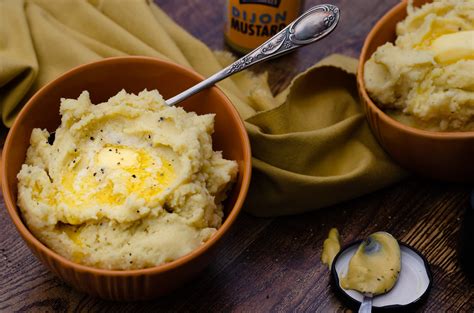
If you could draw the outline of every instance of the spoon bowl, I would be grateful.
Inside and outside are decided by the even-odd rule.
[[[387,293],[372,298],[372,307],[378,310],[389,311],[394,310],[411,311],[417,308],[426,301],[431,288],[433,279],[429,265],[427,261],[420,252],[406,244],[399,242],[402,265],[398,280],[394,287]],[[359,245],[364,241],[358,240],[343,248],[336,256],[333,261],[331,269],[331,280],[332,286],[338,296],[347,306],[356,311],[359,309],[364,299],[364,294],[357,291],[342,288],[340,281],[346,275],[348,266],[350,260],[357,250]]]

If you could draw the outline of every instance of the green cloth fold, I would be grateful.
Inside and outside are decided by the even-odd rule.
[[[254,172],[249,193],[244,209],[256,215],[267,216],[294,214],[321,208],[371,192],[395,182],[404,176],[404,172],[391,162],[370,133],[358,98],[355,78],[356,60],[338,55],[333,55],[323,60],[294,79],[290,86],[278,95],[273,96],[268,85],[266,74],[256,75],[246,70],[217,84],[233,103],[244,120],[252,144]],[[192,68],[203,76],[209,76],[233,61],[233,56],[224,52],[214,52],[179,26],[151,1],[141,0],[0,0],[0,107],[3,124],[10,126],[21,107],[36,90],[72,67],[104,58],[125,55],[144,55],[165,59]]]

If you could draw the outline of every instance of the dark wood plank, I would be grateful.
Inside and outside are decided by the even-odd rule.
[[[434,277],[434,285],[428,300],[420,310],[426,312],[474,312],[474,287],[459,267],[460,230],[468,204],[470,186],[437,183],[417,178],[413,178],[396,185],[352,201],[304,215],[269,219],[256,218],[244,213],[226,238],[217,258],[202,275],[170,296],[154,301],[138,303],[114,303],[93,298],[77,292],[52,275],[30,252],[18,235],[5,210],[0,210],[0,312],[30,311],[35,312],[134,312],[138,311],[189,312],[265,312],[270,311],[345,312],[345,308],[329,288],[329,273],[319,260],[323,241],[331,227],[339,227],[345,245],[378,230],[385,230],[420,250],[431,263]],[[269,71],[271,85],[275,92],[282,90],[295,75],[325,56],[335,52],[356,57],[367,33],[375,21],[398,0],[331,0],[342,9],[342,21],[336,32],[322,43],[305,48],[295,53],[259,66],[256,71]],[[214,1],[211,6],[207,0],[174,1],[156,0],[159,5],[189,31],[215,49],[225,48],[222,35],[223,0]],[[464,249],[474,250],[473,237],[470,242],[464,241]],[[319,2],[314,1],[306,1],[306,8]]]

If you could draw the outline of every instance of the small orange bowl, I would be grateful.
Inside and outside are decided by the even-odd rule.
[[[389,155],[403,167],[421,175],[435,179],[448,181],[467,182],[474,182],[474,132],[436,132],[422,130],[407,126],[391,118],[380,109],[376,105],[368,95],[365,87],[364,76],[364,65],[378,47],[388,42],[394,42],[396,38],[396,24],[406,18],[407,1],[403,1],[397,5],[378,21],[371,31],[366,39],[360,56],[357,77],[358,88],[368,121],[373,133],[379,142]],[[427,0],[414,0],[415,5],[420,6],[431,1]]]
[[[60,98],[77,98],[83,90],[88,90],[93,103],[103,102],[123,89],[129,92],[137,93],[144,89],[158,89],[166,100],[200,81],[204,78],[184,67],[157,59],[145,57],[120,57],[106,59],[77,67],[64,74],[41,89],[32,97],[20,112],[8,135],[3,149],[2,188],[5,203],[9,214],[20,234],[34,254],[54,273],[76,289],[101,298],[116,300],[138,300],[154,298],[170,292],[191,279],[204,269],[210,262],[223,236],[235,221],[240,211],[249,187],[251,172],[251,157],[249,140],[243,124],[236,110],[224,94],[216,87],[209,88],[185,100],[181,105],[186,111],[193,111],[199,114],[215,113],[215,131],[213,135],[213,149],[222,151],[225,158],[237,161],[239,166],[238,177],[224,205],[224,220],[222,225],[208,241],[190,253],[172,262],[155,267],[136,270],[105,270],[77,264],[57,254],[34,237],[22,220],[17,205],[17,174],[25,160],[31,132],[33,128],[45,128],[53,132],[60,124],[60,116],[59,112]]]

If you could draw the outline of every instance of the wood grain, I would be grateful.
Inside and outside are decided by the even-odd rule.
[[[464,229],[474,229],[472,219],[464,218],[468,209],[470,186],[438,183],[417,178],[412,178],[393,186],[355,200],[307,214],[285,218],[262,219],[242,214],[228,236],[216,259],[202,275],[170,296],[154,301],[138,303],[115,303],[93,298],[75,291],[50,273],[31,253],[19,237],[4,208],[0,213],[0,312],[137,312],[141,311],[184,312],[343,312],[347,310],[329,288],[330,280],[328,269],[319,261],[323,241],[331,227],[339,227],[344,245],[378,230],[386,230],[396,237],[420,250],[430,262],[434,278],[434,283],[428,300],[419,310],[425,312],[474,312],[474,284],[468,281],[459,264],[460,249],[472,253],[474,238],[460,238],[460,229],[463,223],[470,222]],[[340,53],[356,57],[360,51],[364,38],[376,20],[399,0],[336,0],[330,2],[340,6],[342,13],[341,23],[335,33],[322,43],[307,47],[295,53],[259,66],[255,71],[268,71],[273,92],[283,90],[295,75],[331,53]],[[155,0],[161,7],[189,31],[214,49],[224,49],[222,30],[224,0],[210,2],[205,0],[177,1]],[[306,7],[319,3],[319,1],[306,1]]]

